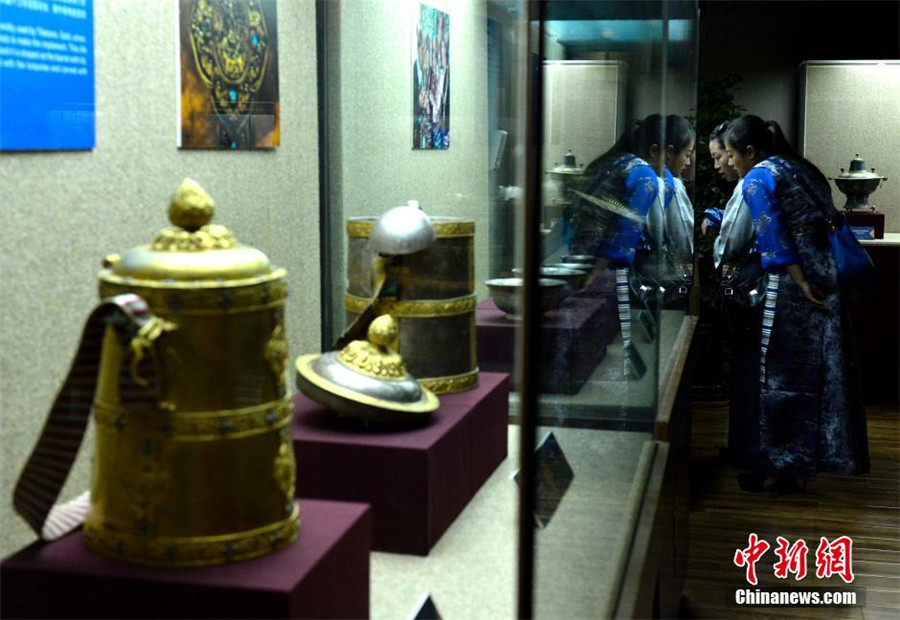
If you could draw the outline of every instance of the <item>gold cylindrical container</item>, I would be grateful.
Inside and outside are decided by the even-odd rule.
[[[84,526],[87,546],[104,556],[142,564],[176,566],[208,565],[256,557],[290,544],[298,535],[299,519],[294,501],[295,465],[290,430],[292,410],[284,379],[288,356],[284,326],[285,270],[271,265],[264,253],[238,243],[225,227],[210,224],[212,202],[200,187],[185,182],[169,210],[174,228],[163,230],[153,243],[107,259],[99,275],[101,299],[130,292],[144,299],[155,317],[155,329],[123,344],[112,327],[107,327],[94,406],[96,440],[90,511]],[[149,382],[152,390],[142,399],[141,388]]]
[[[387,278],[379,298],[379,313],[393,315],[399,322],[399,351],[409,371],[425,387],[440,395],[474,388],[478,381],[477,355],[475,338],[474,251],[474,221],[457,218],[430,217],[437,239],[433,245],[412,254],[394,256],[387,264]],[[369,240],[377,217],[350,218],[347,224],[348,242],[348,288],[344,299],[349,323],[365,308],[371,298],[373,290],[371,275],[374,253],[369,246]]]

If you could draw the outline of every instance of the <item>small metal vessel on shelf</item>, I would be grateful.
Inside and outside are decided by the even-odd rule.
[[[593,266],[589,264],[579,263],[568,263],[562,262],[560,263],[550,263],[541,265],[541,268],[559,268],[569,270],[577,270],[587,274],[592,270]]]
[[[876,207],[869,203],[868,198],[879,186],[882,181],[886,181],[887,177],[877,174],[874,167],[867,171],[865,165],[865,160],[857,153],[850,163],[849,171],[845,172],[845,168],[841,168],[841,175],[828,178],[834,181],[839,190],[846,195],[847,199],[843,207],[847,211],[867,210],[874,211]]]
[[[520,306],[524,282],[522,278],[516,277],[514,278],[498,278],[485,281],[490,291],[491,297],[498,309],[506,313],[506,318],[512,320],[521,320]],[[571,293],[571,287],[563,280],[552,278],[538,278],[540,312],[545,313],[560,306],[565,298]]]
[[[567,255],[562,257],[562,262],[566,264],[570,264],[578,268],[593,268],[593,267],[597,261],[597,257],[592,255]]]
[[[553,180],[561,184],[564,191],[569,184],[580,179],[585,172],[583,163],[579,164],[576,161],[576,157],[570,148],[563,158],[563,164],[555,163],[554,167],[546,172]]]
[[[541,265],[539,268],[539,277],[546,278],[564,280],[569,286],[572,291],[580,289],[588,275],[587,271],[564,266],[553,266]],[[523,277],[524,270],[520,268],[515,268],[511,270],[515,277]]]
[[[572,205],[571,190],[577,188],[581,183],[585,172],[583,164],[576,163],[576,158],[570,148],[563,158],[563,164],[555,162],[553,168],[545,171],[549,181],[545,188],[543,199],[543,214],[544,218],[543,225],[546,229],[552,229],[555,224],[568,216],[568,212]]]
[[[886,181],[887,177],[877,174],[874,167],[866,171],[865,162],[857,153],[855,158],[851,161],[849,171],[845,173],[843,167],[839,176],[829,178],[834,181],[838,189],[846,195],[847,199],[843,207],[847,223],[858,239],[863,240],[881,239],[884,237],[885,213],[876,210],[875,205],[870,204],[868,196],[879,187],[882,181]]]

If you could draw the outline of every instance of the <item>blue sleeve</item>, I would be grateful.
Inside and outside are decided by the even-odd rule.
[[[787,265],[800,263],[800,258],[788,231],[783,211],[776,197],[776,181],[772,172],[764,168],[754,168],[744,177],[743,190],[744,201],[748,205],[754,225],[757,246],[761,254],[763,268],[768,272],[783,273]]]
[[[637,165],[628,174],[625,181],[625,204],[628,211],[637,217],[631,218],[617,215],[615,224],[603,237],[597,250],[597,255],[608,259],[617,266],[628,266],[633,263],[636,250],[640,242],[647,215],[658,194],[657,178],[655,172],[648,165]]]
[[[705,210],[704,214],[709,226],[718,231],[721,228],[724,210],[720,208],[713,207]]]

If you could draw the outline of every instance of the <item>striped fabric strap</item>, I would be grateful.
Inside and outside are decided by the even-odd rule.
[[[87,492],[64,504],[54,505],[73,465],[86,429],[95,392],[105,327],[113,325],[125,341],[129,341],[154,318],[144,301],[136,295],[124,294],[103,301],[92,313],[86,323],[78,350],[67,377],[55,400],[43,429],[16,485],[13,496],[14,508],[41,538],[48,540],[59,538],[82,523],[89,507],[90,500]]]
[[[760,380],[761,384],[765,384],[766,376],[766,356],[775,316],[775,310],[777,301],[780,276],[776,274],[770,274],[766,290],[763,313],[761,339],[760,374]]]
[[[631,341],[631,314],[628,277],[628,270],[625,268],[616,268],[616,285],[618,310],[623,342],[623,347],[626,352]],[[624,366],[623,370],[625,374],[629,374],[629,368],[627,354],[624,359]]]

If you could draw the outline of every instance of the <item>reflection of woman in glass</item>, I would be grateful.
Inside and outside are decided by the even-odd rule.
[[[659,190],[657,176],[642,154],[648,154],[652,136],[660,136],[660,123],[656,114],[656,120],[633,122],[611,149],[591,162],[585,169],[585,180],[579,189],[574,191],[576,198],[572,226],[566,233],[571,251],[576,254],[596,256],[595,266],[584,286],[588,287],[610,266],[616,269],[618,305],[625,354],[625,373],[639,378],[643,371],[635,370],[637,355],[632,355],[630,330],[631,318],[628,278],[628,271],[636,262],[636,257],[643,256],[651,245],[647,224],[647,217],[652,205],[656,202]]]
[[[627,268],[634,263],[638,249],[649,245],[646,222],[651,207],[657,199],[659,189],[656,174],[645,158],[649,151],[649,137],[652,132],[651,122],[634,121],[610,150],[598,157],[586,167],[584,175],[586,180],[576,192],[574,227],[569,232],[571,253],[597,256],[596,266],[589,279],[594,279],[608,267]],[[659,121],[656,119],[656,133],[659,134]]]
[[[694,210],[681,177],[684,170],[690,163],[695,144],[695,133],[688,120],[678,115],[668,115],[666,119],[665,144],[664,152],[652,145],[650,162],[658,169],[663,164],[664,179],[667,189],[672,186],[672,198],[664,205],[664,233],[663,246],[665,252],[662,281],[666,284],[667,294],[683,297],[687,294],[686,288],[693,281],[693,244]]]
[[[829,184],[822,173],[790,147],[777,124],[749,115],[733,121],[725,134],[726,151],[743,180],[742,195],[753,219],[755,241],[760,251],[763,267],[770,276],[764,311],[760,373],[760,443],[758,468],[740,478],[741,486],[747,490],[762,490],[766,476],[775,476],[782,490],[795,489],[797,479],[811,480],[817,471],[844,474],[862,474],[869,470],[868,444],[859,370],[848,304],[837,284],[837,270],[828,239],[829,221],[840,217],[832,202]]]

